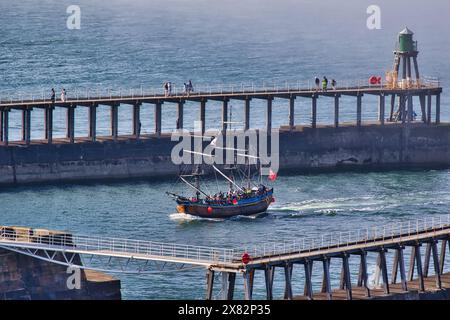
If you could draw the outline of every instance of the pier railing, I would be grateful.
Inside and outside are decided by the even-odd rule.
[[[217,263],[227,263],[231,262],[234,255],[234,251],[230,249],[186,245],[147,241],[113,238],[85,236],[83,235],[72,235],[68,233],[43,235],[30,232],[18,232],[11,228],[2,228],[0,231],[0,238],[4,243],[23,244],[30,248],[60,251],[71,251],[81,253],[108,255],[113,256],[128,255],[132,255],[137,259],[140,255],[147,259],[162,260],[180,259],[186,261],[186,263],[194,262]]]
[[[344,249],[353,245],[360,244],[369,244],[384,241],[394,240],[400,242],[408,237],[416,236],[422,234],[426,234],[450,228],[450,215],[420,219],[381,226],[369,227],[343,232],[335,232],[315,237],[305,237],[297,240],[280,243],[275,241],[258,246],[244,248],[244,252],[246,252],[253,257],[274,257],[286,255],[332,249]],[[237,255],[234,260],[239,260],[242,258]]]
[[[262,93],[284,93],[294,92],[313,91],[317,89],[314,81],[266,81],[262,83],[252,83],[248,82],[224,84],[196,84],[193,91],[186,93],[182,85],[172,85],[171,96],[182,97],[190,97],[219,94]],[[67,101],[81,101],[96,99],[102,100],[121,99],[126,99],[128,98],[135,99],[139,98],[166,97],[163,87],[157,88],[142,85],[138,88],[125,89],[121,88],[66,88],[67,92],[66,97]],[[41,90],[41,93],[24,93],[20,92],[4,93],[0,95],[0,104],[33,102],[39,102],[50,103],[51,99],[49,90]],[[389,84],[384,81],[378,84],[370,84],[368,80],[340,80],[336,86],[335,90],[352,90],[385,89],[393,86]],[[433,88],[440,88],[440,82],[438,78],[424,77],[418,82],[412,79],[406,86],[400,82],[394,85],[396,89]],[[332,92],[331,80],[329,78],[328,91]],[[60,97],[58,93],[56,95],[56,101],[60,101]],[[318,90],[322,90],[322,85],[321,81]]]

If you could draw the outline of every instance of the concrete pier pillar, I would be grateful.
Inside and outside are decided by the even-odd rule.
[[[207,101],[202,99],[200,103],[200,110],[199,119],[201,123],[201,133],[203,134],[205,133],[206,123],[205,125],[206,117],[206,103]]]
[[[3,110],[4,109],[0,110],[0,142],[3,142],[3,137],[4,125],[4,121]]]
[[[430,92],[427,97],[427,124],[431,124],[431,120],[432,106],[432,96]]]
[[[385,97],[384,93],[381,93],[379,97],[378,117],[378,119],[381,125],[384,125],[385,123]]]
[[[311,126],[312,128],[316,128],[317,126],[317,103],[318,95],[313,95],[312,98],[312,105],[311,118],[312,118],[311,122]]]
[[[140,137],[141,129],[140,112],[141,104],[139,103],[137,103],[133,105],[133,117],[132,122],[133,128],[133,134],[137,139]]]
[[[410,123],[412,122],[413,118],[413,97],[412,95],[408,95],[407,98],[407,122]]]
[[[22,139],[27,145],[30,144],[31,140],[31,109],[29,108],[25,108],[27,109],[22,110]]]
[[[273,283],[275,267],[271,266],[266,266],[265,271],[264,269],[265,274],[266,294],[267,301],[268,300],[273,300]]]
[[[267,133],[270,137],[272,130],[272,111],[273,101],[273,97],[269,97],[267,100],[266,119],[266,127]]]
[[[330,262],[329,258],[324,258],[323,261],[323,279],[322,292],[325,292],[327,296],[327,300],[332,300],[331,280],[330,277]]]
[[[385,251],[382,249],[380,252],[380,261],[382,274],[383,282],[384,293],[387,294],[391,293],[390,292],[388,274],[387,269],[387,265]]]
[[[423,123],[425,123],[427,122],[426,107],[426,96],[424,94],[420,94],[419,97],[420,104],[421,108],[421,118]]]
[[[399,97],[399,101],[400,107],[399,107],[401,118],[401,120],[403,124],[406,123],[407,116],[406,107],[406,95],[402,94]]]
[[[398,260],[400,272],[400,274],[402,286],[403,291],[407,291],[407,282],[405,266],[404,259],[404,248],[402,247],[401,246],[398,250]]]
[[[337,129],[339,126],[339,113],[340,95],[338,94],[337,93],[334,97],[334,125]]]
[[[212,300],[213,295],[214,277],[214,271],[212,270],[208,270],[206,276],[207,281],[206,296],[206,300]]]
[[[289,127],[291,131],[294,130],[295,126],[295,101],[296,97],[295,96],[291,96],[289,100]]]
[[[162,102],[157,102],[155,105],[155,115],[154,113],[155,119],[155,133],[158,137],[161,136],[162,128]]]
[[[245,99],[244,112],[244,129],[245,131],[249,130],[250,126],[250,104],[251,100],[252,99],[249,98]]]
[[[344,254],[342,258],[343,260],[343,268],[344,278],[347,295],[347,300],[352,300],[352,291],[351,278],[349,266],[349,256],[346,254]]]
[[[431,245],[435,274],[436,287],[439,289],[441,289],[442,288],[441,275],[439,258],[438,253],[437,245],[437,241],[433,241]]]
[[[394,94],[391,95],[390,113],[389,118],[389,122],[393,122],[395,109],[396,95]]]
[[[3,141],[4,145],[8,145],[9,143],[9,114],[10,110],[6,108],[2,111],[3,117]]]
[[[118,136],[118,104],[114,104],[110,106],[110,132],[113,139],[114,140],[116,140]]]
[[[227,131],[228,126],[227,121],[228,123],[228,104],[229,100],[225,99],[223,102],[222,107],[222,131],[225,136],[226,129]]]
[[[244,299],[247,300],[252,300],[253,290],[254,273],[254,269],[250,270],[246,270],[243,274],[244,282]]]
[[[362,94],[358,94],[357,97],[357,126],[360,127],[362,123]]]
[[[89,108],[89,137],[93,143],[94,142],[96,141],[96,136],[97,116],[97,109],[98,105],[96,104],[92,104]]]
[[[52,144],[53,138],[53,114],[54,106],[49,106],[45,108],[45,140],[46,138],[48,144]]]
[[[421,255],[420,250],[420,246],[416,246],[415,251],[415,257],[417,268],[417,272],[419,280],[419,290],[423,292],[425,291],[424,279],[423,275],[422,266]]]
[[[179,101],[177,107],[177,116],[176,125],[176,129],[183,129],[183,111],[185,102],[183,101]]]
[[[66,138],[68,138],[70,142],[70,143],[74,143],[75,139],[75,110],[76,106],[72,105],[70,105],[67,109],[67,115],[66,122],[67,120],[66,131]]]
[[[440,119],[441,107],[440,103],[441,97],[440,93],[439,92],[436,96],[436,124],[440,124]]]
[[[304,292],[305,296],[307,296],[309,300],[312,300],[313,298],[312,276],[312,262],[308,260],[304,262],[305,278],[305,285]]]
[[[441,248],[440,252],[439,261],[440,273],[442,274],[444,273],[444,269],[446,252],[447,244],[448,240],[444,239],[443,239],[441,243]],[[449,248],[450,246],[450,241],[449,243]]]
[[[292,300],[293,299],[292,280],[293,264],[291,263],[286,263],[285,267],[284,265],[285,283],[285,288],[284,299],[288,300]]]
[[[228,287],[226,299],[229,300],[233,300],[234,296],[235,284],[236,277],[236,273],[229,273],[228,276]]]

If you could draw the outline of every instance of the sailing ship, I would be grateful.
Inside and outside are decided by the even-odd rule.
[[[262,181],[261,168],[257,160],[255,166],[258,168],[257,173],[259,177],[259,183],[253,182],[251,169],[250,158],[258,159],[258,157],[249,155],[247,150],[232,149],[236,161],[236,156],[240,156],[246,158],[245,169],[232,165],[224,168],[228,175],[212,164],[212,168],[216,174],[216,179],[218,174],[227,181],[229,186],[226,192],[220,191],[214,194],[209,194],[201,188],[201,178],[204,174],[201,166],[197,165],[192,173],[187,175],[180,174],[178,178],[194,191],[194,195],[188,197],[169,192],[166,193],[173,198],[177,204],[177,211],[180,213],[205,218],[228,218],[236,216],[252,216],[265,213],[272,202],[274,202],[273,189],[263,184]],[[236,182],[235,175],[237,171],[244,182],[240,185]],[[268,179],[275,181],[276,177],[275,173],[271,172]],[[221,148],[215,145],[215,138],[212,143],[216,149],[230,150],[230,148]],[[198,152],[182,150],[192,154],[199,154]],[[202,156],[212,156],[201,153]]]
[[[200,166],[197,166],[195,171],[190,175],[179,175],[180,179],[196,192],[192,197],[187,197],[168,192],[168,194],[174,198],[177,204],[177,211],[181,213],[204,218],[228,218],[236,216],[248,216],[257,215],[266,212],[271,203],[274,201],[273,193],[273,189],[261,184],[257,184],[240,186],[224,173],[213,165],[213,169],[226,179],[230,185],[229,191],[225,192],[221,191],[213,195],[209,194],[202,190],[200,184],[200,177],[204,174],[199,171]],[[194,178],[195,183],[191,183],[188,178]]]

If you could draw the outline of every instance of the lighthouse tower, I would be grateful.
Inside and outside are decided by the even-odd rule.
[[[399,33],[399,37],[398,41],[397,48],[394,52],[395,57],[394,64],[394,69],[393,69],[397,79],[400,83],[401,87],[404,89],[414,86],[420,86],[420,77],[418,65],[417,58],[419,52],[417,49],[417,41],[413,40],[414,33],[406,27],[404,30]],[[416,82],[412,80],[412,61],[414,65],[415,77]],[[402,65],[402,71],[400,74],[400,68]],[[399,83],[396,80],[395,83]]]

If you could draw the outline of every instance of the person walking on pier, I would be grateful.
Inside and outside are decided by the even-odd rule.
[[[189,92],[188,85],[189,84],[185,83],[183,85],[183,93],[189,95]]]
[[[61,100],[62,102],[66,102],[66,91],[63,87],[61,94]]]
[[[52,88],[51,91],[51,102],[54,103],[55,103],[56,98],[56,94],[54,88]]]
[[[322,87],[323,91],[327,91],[328,81],[328,79],[324,76],[322,83]]]
[[[332,79],[331,84],[333,90],[336,90],[336,80],[334,79]]]
[[[166,97],[168,96],[169,88],[169,84],[170,83],[166,82],[164,84],[164,92]]]
[[[316,90],[318,91],[320,88],[320,80],[317,76],[315,79]]]
[[[167,85],[168,92],[168,96],[171,96],[172,94],[172,83],[170,82],[168,82]]]
[[[188,94],[189,94],[194,91],[193,85],[191,80],[189,80],[188,85]]]

